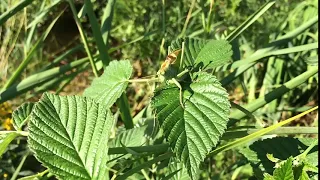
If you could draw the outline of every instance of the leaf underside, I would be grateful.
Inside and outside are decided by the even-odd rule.
[[[112,106],[125,90],[128,84],[128,81],[131,76],[133,70],[129,60],[122,60],[120,61],[111,61],[104,71],[104,74],[100,77],[94,79],[90,87],[85,90],[83,95],[87,97],[91,97],[99,103],[104,104],[107,108]]]
[[[192,67],[195,65],[195,61],[198,55],[201,50],[205,45],[207,42],[207,40],[201,39],[191,38],[185,37],[187,38],[180,38],[172,42],[170,46],[169,45],[169,50],[170,52],[177,49],[182,49],[182,45],[184,41],[184,51],[183,68],[188,67]]]
[[[25,103],[18,107],[12,114],[13,121],[13,125],[16,130],[21,130],[22,126],[24,125],[27,118],[31,113],[32,111],[32,109],[35,103],[29,102],[27,103]]]
[[[156,111],[157,117],[166,137],[170,144],[178,159],[184,164],[188,171],[189,176],[193,179],[197,178],[197,173],[199,165],[204,159],[207,153],[216,145],[226,128],[230,108],[230,104],[228,100],[228,94],[215,77],[205,72],[198,72],[200,73],[195,73],[194,82],[190,84],[188,89],[183,92],[185,110],[181,107],[179,99],[179,89],[173,85],[170,85],[156,90],[152,103]]]
[[[180,38],[172,42],[169,48],[169,52],[173,51],[177,49],[182,49],[182,43],[184,43],[184,54],[183,65],[182,70],[186,67],[195,67],[198,69],[203,69],[214,68],[223,65],[227,63],[231,60],[232,53],[232,46],[225,40],[212,40],[208,41],[203,39],[191,38],[185,37],[187,38]]]
[[[35,152],[36,158],[41,162],[54,174],[61,179],[105,179],[108,146],[107,147],[109,132],[112,126],[113,119],[110,111],[105,109],[105,107],[97,103],[91,99],[78,96],[59,96],[45,93],[39,102],[35,106],[30,118],[29,129],[30,133],[28,139],[31,150]]]
[[[223,65],[227,63],[231,60],[232,52],[232,46],[225,40],[212,40],[205,44],[205,45],[201,50],[198,55],[195,61],[195,64],[199,64],[200,68],[203,69],[210,68],[214,68]]]

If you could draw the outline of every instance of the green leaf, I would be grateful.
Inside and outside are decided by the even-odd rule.
[[[183,63],[182,68],[188,67],[192,67],[195,65],[195,61],[198,55],[201,50],[205,45],[207,42],[207,40],[201,39],[191,38],[185,37],[187,38],[180,38],[170,43],[172,44],[169,47],[169,52],[179,49],[182,49],[182,45],[184,42],[184,48]]]
[[[263,180],[274,180],[274,177],[271,175],[267,173],[264,173],[264,177]]]
[[[145,135],[146,135],[146,131],[148,126],[141,126],[143,127],[138,127],[120,132],[115,138],[111,140],[108,144],[110,148],[117,147],[123,147],[123,144],[125,147],[136,146],[142,146],[145,142],[146,144],[147,139]],[[122,156],[118,154],[114,154],[116,155],[110,155],[110,160]],[[125,158],[130,156],[130,154],[129,154],[125,156]],[[110,167],[115,164],[111,164]]]
[[[175,158],[171,158],[172,162],[168,164],[168,172],[166,177],[161,180],[168,180],[166,179],[183,180],[188,180],[190,179],[188,175],[187,171],[185,167],[183,167],[183,164],[178,162],[179,161]]]
[[[289,158],[284,162],[283,163],[279,168],[276,168],[273,174],[275,180],[292,180],[294,179],[292,167],[293,158],[291,157]]]
[[[140,127],[138,127],[120,132],[116,137],[109,142],[109,147],[122,147],[121,143],[126,146],[140,146],[145,143],[147,139],[146,136],[147,125]]]
[[[104,71],[104,74],[100,77],[94,79],[90,87],[85,90],[84,92],[84,96],[90,97],[96,100],[96,102],[104,104],[107,107],[111,107],[121,95],[124,91],[128,84],[128,81],[132,73],[132,67],[129,60],[124,60],[122,61],[111,61]]]
[[[257,141],[252,144],[248,147],[242,148],[239,152],[245,156],[248,160],[253,168],[254,168],[255,174],[258,178],[262,178],[265,171],[271,175],[274,169],[275,163],[270,161],[267,157],[267,154],[272,154],[274,158],[282,159],[286,159],[290,157],[290,156],[295,157],[302,153],[303,151],[307,149],[309,145],[313,142],[313,138],[300,138],[300,139],[288,137],[278,137],[270,139],[265,139],[261,141]],[[308,161],[310,158],[310,164],[314,165],[318,163],[318,152],[315,147],[309,152],[306,158]]]
[[[209,74],[204,72],[198,72],[200,73],[195,73],[194,82],[188,85],[189,89],[184,91],[185,109],[180,106],[179,95],[179,90],[177,87],[170,85],[156,90],[152,103],[156,111],[157,117],[166,137],[178,159],[184,164],[188,171],[189,176],[194,179],[196,178],[199,165],[204,159],[207,153],[216,145],[226,128],[230,108],[230,104],[228,100],[228,95],[226,91],[221,85],[215,76]]]
[[[225,40],[212,40],[205,44],[205,45],[201,50],[198,55],[195,61],[196,65],[200,64],[200,67],[205,67],[214,68],[223,65],[227,63],[231,60],[232,52],[232,46]]]
[[[111,112],[102,105],[97,103],[93,99],[77,96],[59,96],[46,93],[35,106],[30,118],[29,129],[30,133],[28,139],[30,149],[35,153],[35,157],[47,167],[49,171],[61,179],[104,179],[106,171],[106,166],[108,149],[107,142],[108,144],[109,132],[113,123],[113,118]]]
[[[12,133],[2,134],[0,136],[0,159],[2,155],[5,151],[7,147],[11,142],[12,141],[18,136],[19,136],[19,134],[15,132],[10,132]]]
[[[28,117],[31,113],[34,105],[36,103],[28,102],[27,102],[18,107],[12,114],[13,121],[13,125],[16,130],[21,130],[22,126],[26,123]]]
[[[310,179],[308,174],[307,173],[305,169],[305,165],[303,164],[302,164],[298,165],[299,166],[293,168],[294,172],[293,170],[294,176],[294,180],[308,180]]]

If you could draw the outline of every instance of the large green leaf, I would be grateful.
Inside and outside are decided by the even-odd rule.
[[[90,97],[94,99],[99,103],[106,105],[106,107],[111,107],[111,105],[115,103],[115,102],[121,95],[127,86],[128,85],[128,81],[132,73],[132,65],[131,65],[129,60],[123,60],[121,61],[111,61],[104,71],[104,74],[100,77],[94,79],[90,87],[85,90],[84,92],[84,96]]]
[[[195,61],[198,55],[201,50],[205,45],[207,42],[207,40],[201,39],[191,38],[185,37],[187,38],[180,38],[170,43],[172,44],[169,46],[169,50],[170,52],[177,49],[182,49],[182,44],[184,43],[183,67],[192,67],[195,65]]]
[[[77,96],[59,96],[45,93],[39,102],[35,106],[31,116],[29,127],[30,134],[28,139],[31,150],[33,150],[37,159],[45,165],[50,171],[61,179],[104,179],[106,171],[106,167],[108,148],[107,144],[110,130],[112,126],[113,120],[111,112],[102,105],[97,103],[93,99]]]
[[[225,40],[212,40],[205,44],[205,45],[201,50],[198,55],[195,61],[195,64],[197,64],[201,67],[215,68],[216,67],[223,65],[227,63],[231,60],[232,52],[232,46]]]
[[[228,95],[225,89],[221,85],[215,76],[209,74],[204,72],[198,72],[200,73],[195,73],[194,82],[188,85],[183,84],[183,87],[189,87],[183,94],[185,105],[184,109],[181,107],[179,99],[179,89],[173,85],[170,85],[156,90],[152,103],[156,111],[157,117],[163,130],[165,135],[177,157],[186,167],[189,175],[192,179],[196,178],[199,165],[204,159],[207,153],[216,145],[226,128],[230,108],[230,104],[228,100]]]
[[[13,125],[16,130],[21,130],[22,126],[25,124],[28,117],[31,113],[34,105],[36,103],[28,102],[27,102],[18,107],[12,114],[13,121]]]

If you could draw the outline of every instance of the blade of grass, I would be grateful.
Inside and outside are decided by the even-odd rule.
[[[275,1],[269,1],[271,2],[266,2],[263,6],[254,13],[244,22],[239,26],[232,32],[226,37],[226,41],[227,40],[230,42],[237,38],[238,36],[252,24],[261,16],[274,4],[275,4]]]
[[[318,128],[316,127],[280,127],[267,133],[264,135],[270,135],[274,134],[279,135],[288,135],[307,134],[318,134]],[[221,140],[229,140],[237,138],[241,138],[256,132],[260,131],[262,129],[252,128],[247,128],[243,130],[229,131],[227,131],[221,138]]]
[[[39,84],[34,88],[32,88],[32,94],[28,94],[26,97],[26,99],[27,99],[31,98],[40,93],[42,93],[49,90],[50,89],[54,89],[57,87],[55,94],[59,94],[62,89],[76,77],[79,73],[84,71],[85,69],[86,71],[87,66],[89,63],[90,62],[83,64],[75,70],[76,71],[66,75],[65,74],[61,74],[57,76],[55,76],[51,79],[48,80],[41,84]],[[63,81],[64,83],[62,86],[58,87]]]
[[[90,0],[85,0],[86,11],[89,18],[89,20],[95,41],[96,41],[97,47],[99,51],[100,59],[101,59],[104,66],[105,67],[109,64],[110,60],[110,59],[107,53],[108,53],[106,44],[104,42],[102,35],[101,30],[96,17],[94,13],[92,4]]]
[[[111,53],[121,48],[129,45],[139,41],[142,40],[143,40],[153,35],[154,35],[160,31],[158,30],[157,30],[147,33],[146,34],[139,37],[127,43],[122,44],[118,46],[109,48],[108,51],[108,53]]]
[[[65,51],[65,52],[53,60],[52,62],[41,69],[40,72],[46,70],[47,70],[54,67],[56,65],[61,61],[65,59],[66,59],[67,56],[69,56],[74,53],[78,51],[83,49],[83,45],[78,45],[74,47]]]
[[[234,141],[218,148],[217,148],[209,153],[208,156],[210,156],[218,154],[218,153],[226,151],[233,148],[238,147],[245,144],[270,132],[278,128],[295,120],[319,108],[317,106],[313,108],[300,114],[283,121],[280,122],[276,124],[253,133],[247,136]]]
[[[0,157],[1,157],[10,143],[18,136],[20,135],[17,132],[13,131],[7,132],[9,131],[0,131],[0,138],[1,136],[0,143]]]
[[[0,103],[2,103],[19,95],[29,90],[46,82],[60,74],[62,74],[66,72],[71,70],[71,69],[83,64],[84,63],[88,62],[88,57],[81,59],[70,63],[63,66],[50,69],[30,76],[19,83],[15,85],[10,86],[9,88],[4,91],[0,92]]]
[[[101,20],[102,24],[101,25],[101,30],[104,42],[108,48],[108,42],[109,36],[111,29],[112,22],[113,16],[114,7],[116,0],[109,0],[107,4],[107,5],[103,11],[103,15]]]
[[[62,14],[64,11],[65,10],[61,11],[59,15],[52,21],[48,27],[45,32],[33,47],[30,52],[29,52],[27,56],[21,63],[17,69],[6,83],[2,89],[2,91],[6,89],[14,83],[18,78],[21,74],[23,70],[24,70],[31,60],[34,54],[41,44],[46,38],[50,32],[56,22]]]
[[[272,42],[264,48],[258,50],[249,57],[248,58],[248,59],[252,59],[252,61],[256,61],[261,58],[265,54],[278,47],[279,46],[288,42],[306,30],[310,28],[318,22],[318,16],[314,16],[316,17],[312,18],[307,22],[303,24],[296,29],[280,37],[276,40]],[[235,70],[223,79],[221,81],[222,85],[225,86],[232,82],[233,80],[255,64],[256,63],[249,63],[251,64],[244,65]],[[232,65],[228,64],[227,65],[216,68],[217,70],[226,69],[230,68],[231,67],[228,67]]]
[[[32,22],[28,24],[27,29],[31,28],[32,27],[37,27],[37,24],[41,22],[43,19],[53,7],[60,3],[63,0],[56,0],[54,1],[49,3],[49,4],[45,1],[42,2],[42,7],[38,13],[36,14],[35,18]]]
[[[72,80],[80,73],[86,70],[87,69],[87,65],[90,63],[87,63],[82,65],[78,68],[77,68],[76,72],[74,72],[69,76],[62,81],[64,81],[62,86],[61,86],[56,90],[55,94],[57,94],[58,95]]]
[[[122,119],[126,129],[132,129],[134,126],[132,118],[130,111],[130,109],[127,97],[125,93],[123,93],[119,99],[118,99],[116,103],[119,108],[120,108],[120,109],[121,114],[120,112],[121,119]]]
[[[187,28],[189,21],[191,17],[192,11],[195,5],[196,0],[192,0],[188,13],[186,19],[182,30],[179,36],[180,37],[181,37],[185,36],[185,32]]]
[[[251,113],[268,103],[280,97],[284,94],[295,88],[305,82],[311,77],[317,73],[318,73],[318,67],[313,67],[309,69],[309,70],[298,76],[285,83],[281,86],[275,89],[269,93],[264,96],[257,99],[244,107],[246,109]],[[241,111],[237,110],[235,110],[230,114],[230,118],[239,120],[247,116],[246,115],[246,114]]]
[[[68,0],[69,4],[75,20],[77,26],[83,43],[87,54],[89,58],[89,61],[91,65],[93,72],[96,78],[97,76],[98,78],[98,74],[97,69],[94,62],[93,57],[93,56],[90,51],[87,38],[85,34],[82,26],[77,14],[75,6],[73,0]]]
[[[307,51],[315,49],[318,49],[318,42],[314,42],[316,43],[312,43],[298,46],[276,50],[273,50],[265,53],[254,56],[251,56],[245,59],[236,61],[228,65],[224,65],[221,70],[227,70],[239,68],[239,67],[248,65],[258,61],[266,57],[281,55],[299,52],[303,51]],[[262,50],[264,49],[259,49]],[[220,68],[219,66],[218,68]]]
[[[0,26],[2,26],[2,24],[6,22],[9,18],[13,16],[21,10],[33,2],[33,0],[21,0],[19,3],[12,7],[2,14],[0,16]]]

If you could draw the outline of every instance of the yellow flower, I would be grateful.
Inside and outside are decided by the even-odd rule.
[[[7,130],[13,130],[13,123],[12,125],[13,121],[11,118],[6,118],[2,124],[2,127]]]

